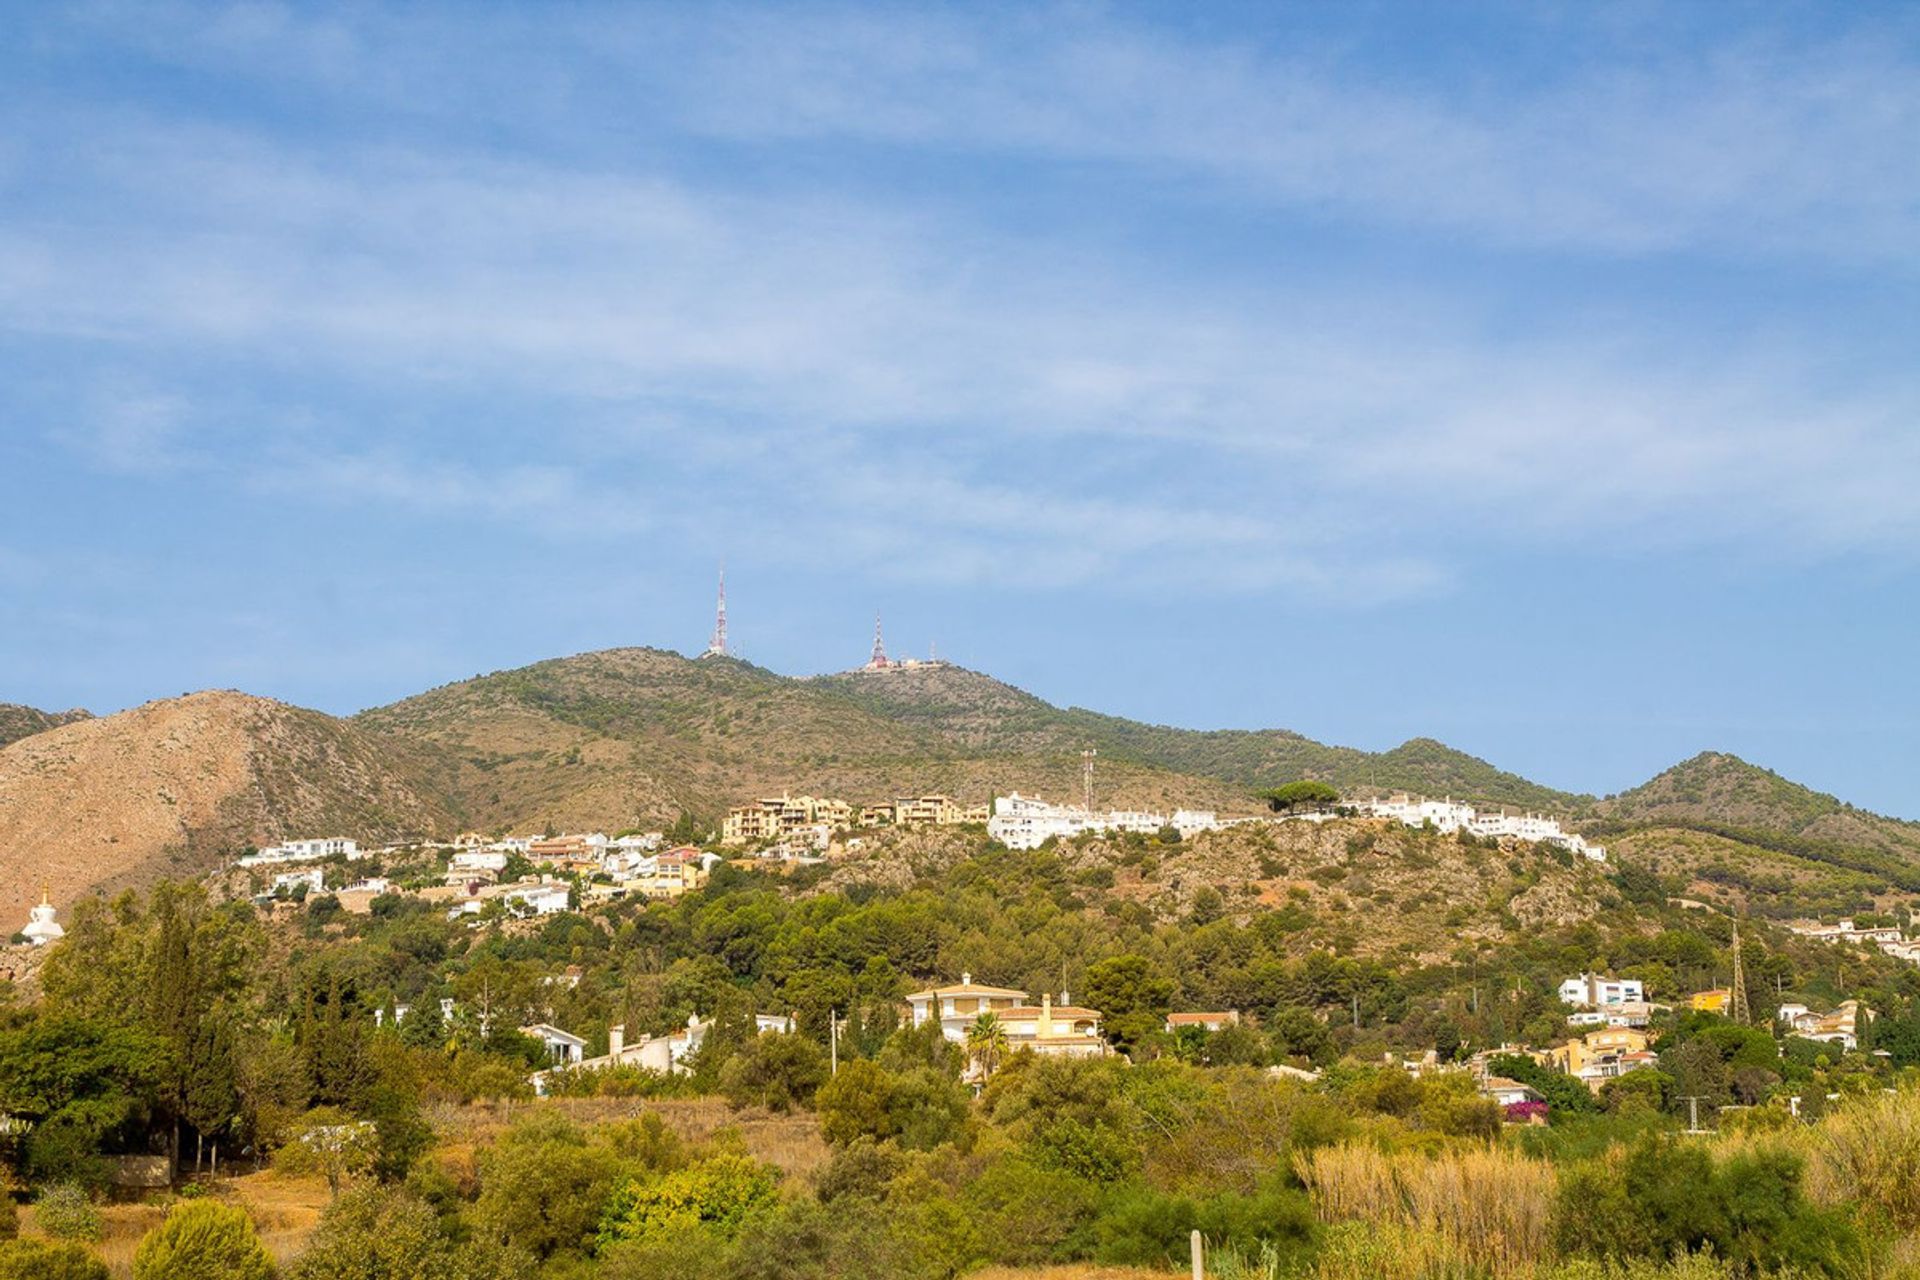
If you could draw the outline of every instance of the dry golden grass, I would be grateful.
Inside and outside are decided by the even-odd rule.
[[[1365,1145],[1324,1148],[1296,1159],[1296,1169],[1312,1195],[1317,1213],[1327,1222],[1357,1221],[1406,1227],[1430,1234],[1499,1274],[1522,1274],[1550,1254],[1556,1177],[1550,1164],[1495,1147],[1445,1152],[1431,1158],[1411,1151],[1389,1155]]]
[[[1910,1232],[1920,1228],[1920,1093],[1905,1091],[1849,1098],[1811,1132],[1807,1147],[1808,1162],[1807,1187],[1810,1198],[1822,1204],[1863,1204],[1879,1209],[1896,1228]]]
[[[757,1108],[735,1111],[720,1099],[558,1098],[473,1104],[443,1109],[433,1116],[443,1158],[455,1166],[495,1139],[517,1120],[538,1109],[557,1111],[585,1127],[655,1114],[678,1135],[691,1142],[705,1142],[723,1130],[737,1131],[748,1154],[779,1167],[791,1179],[809,1179],[827,1163],[830,1154],[812,1114],[779,1115]]]
[[[245,1208],[255,1223],[262,1241],[277,1263],[284,1264],[300,1252],[329,1200],[325,1182],[317,1178],[289,1178],[268,1171],[216,1182],[214,1192],[219,1198]],[[92,1247],[116,1277],[131,1277],[133,1255],[141,1239],[167,1217],[168,1203],[157,1201],[100,1205],[102,1235]],[[40,1235],[31,1205],[21,1208],[22,1235]]]

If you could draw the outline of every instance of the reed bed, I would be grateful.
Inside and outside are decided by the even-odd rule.
[[[1920,1093],[1905,1091],[1850,1098],[1810,1131],[1806,1151],[1808,1158],[1806,1185],[1809,1197],[1823,1205],[1859,1204],[1884,1217],[1889,1225],[1904,1233],[1920,1230]]]
[[[1409,1229],[1396,1244],[1421,1253],[1414,1270],[1396,1273],[1444,1280],[1459,1276],[1523,1276],[1552,1254],[1555,1171],[1545,1162],[1494,1147],[1447,1152],[1431,1157],[1411,1152],[1387,1154],[1366,1145],[1322,1148],[1296,1159],[1296,1171],[1312,1195],[1317,1214],[1329,1223],[1358,1222]]]

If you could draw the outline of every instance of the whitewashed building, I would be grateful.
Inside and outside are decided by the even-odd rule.
[[[1397,820],[1408,826],[1418,827],[1430,824],[1442,834],[1453,834],[1463,830],[1480,837],[1508,837],[1532,842],[1558,844],[1591,861],[1606,861],[1606,847],[1590,842],[1577,833],[1566,831],[1557,819],[1533,813],[1481,812],[1470,805],[1445,799],[1414,798],[1402,793],[1384,800],[1353,801],[1351,807],[1364,815]]]
[[[1607,978],[1590,972],[1564,980],[1559,989],[1559,998],[1564,1003],[1578,1008],[1603,1010],[1633,1004],[1645,1004],[1644,986],[1641,980]]]
[[[1165,814],[1141,811],[1090,811],[1082,807],[1056,805],[1016,793],[995,797],[987,826],[989,836],[1012,849],[1034,849],[1049,839],[1071,839],[1081,834],[1113,831],[1153,835],[1171,825],[1185,838],[1222,826],[1214,812],[1178,810],[1171,819]]]
[[[261,849],[238,860],[237,865],[244,867],[258,865],[312,861],[338,856],[354,861],[366,856],[355,840],[339,837],[285,841],[280,844]]]

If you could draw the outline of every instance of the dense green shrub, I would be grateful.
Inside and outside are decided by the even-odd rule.
[[[479,1159],[480,1192],[475,1203],[475,1221],[479,1228],[500,1243],[525,1250],[543,1260],[562,1253],[584,1254],[591,1246],[608,1195],[620,1172],[621,1161],[608,1147],[589,1141],[586,1133],[558,1113],[537,1112],[515,1125]]]
[[[102,1234],[99,1214],[86,1191],[75,1182],[55,1183],[41,1192],[35,1207],[35,1223],[46,1235],[63,1240],[98,1240]]]
[[[1588,1162],[1563,1173],[1556,1206],[1557,1235],[1563,1252],[1606,1258],[1663,1258],[1705,1250],[1748,1271],[1793,1268],[1839,1274],[1858,1248],[1852,1230],[1840,1213],[1816,1209],[1803,1197],[1803,1161],[1785,1150],[1760,1150],[1738,1154],[1717,1165],[1707,1149],[1670,1137],[1641,1138],[1622,1158]]]
[[[31,1239],[17,1239],[0,1244],[0,1280],[110,1280],[110,1270],[84,1246],[76,1243],[52,1243]]]
[[[1018,1156],[998,1159],[964,1189],[962,1199],[977,1224],[983,1246],[991,1260],[1008,1265],[1034,1265],[1072,1257],[1070,1243],[1094,1217],[1097,1193],[1093,1184],[1064,1171],[1042,1167]]]
[[[823,1135],[831,1145],[844,1146],[863,1137],[875,1140],[895,1139],[903,1148],[925,1150],[959,1139],[966,1124],[969,1100],[965,1087],[941,1071],[923,1066],[895,1073],[868,1059],[846,1063],[837,1074],[821,1086],[815,1100]]]
[[[728,1059],[719,1076],[720,1089],[736,1109],[754,1104],[782,1114],[811,1102],[817,1090],[828,1080],[829,1066],[826,1053],[809,1038],[792,1033],[759,1035],[749,1040]]]
[[[1311,1204],[1304,1192],[1277,1184],[1253,1196],[1226,1194],[1208,1197],[1174,1196],[1136,1185],[1120,1188],[1103,1200],[1091,1229],[1094,1257],[1106,1263],[1157,1268],[1184,1262],[1188,1255],[1190,1232],[1199,1230],[1212,1249],[1228,1249],[1250,1256],[1260,1254],[1262,1243],[1274,1245],[1273,1254],[1288,1260],[1302,1259],[1310,1250],[1316,1229]]]
[[[409,1191],[368,1185],[348,1192],[329,1207],[291,1271],[291,1280],[515,1280],[532,1275],[531,1255],[510,1251],[486,1239],[457,1244],[432,1204]]]
[[[649,1239],[665,1230],[704,1225],[730,1237],[755,1214],[769,1207],[775,1201],[778,1170],[744,1155],[722,1154],[649,1179],[630,1178],[616,1188],[608,1201],[598,1229],[598,1244],[604,1250],[628,1241]]]
[[[162,1224],[146,1235],[135,1251],[133,1266],[134,1280],[271,1280],[274,1267],[245,1210],[205,1199],[176,1205]]]

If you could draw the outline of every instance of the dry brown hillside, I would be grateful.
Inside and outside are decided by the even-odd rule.
[[[1033,852],[985,854],[1021,892],[1052,879],[1043,866],[1055,861],[1084,904],[1106,910],[1138,906],[1162,923],[1190,916],[1210,896],[1212,911],[1245,920],[1268,910],[1284,912],[1296,946],[1375,956],[1397,953],[1434,964],[1464,947],[1511,940],[1530,930],[1577,924],[1620,902],[1604,867],[1550,847],[1511,840],[1460,839],[1381,820],[1345,819],[1323,822],[1266,822],[1242,825],[1170,844],[1155,837],[1082,837]],[[836,858],[831,873],[810,891],[820,893],[869,886],[901,891],[947,884],[956,866],[981,856],[976,838],[962,831],[889,831]]]
[[[367,840],[403,833],[451,831],[457,820],[425,784],[415,756],[321,713],[232,692],[206,692],[63,726],[24,738],[0,750],[0,928],[19,928],[43,881],[63,908],[80,895],[199,872],[244,847],[301,835],[344,834]]]

